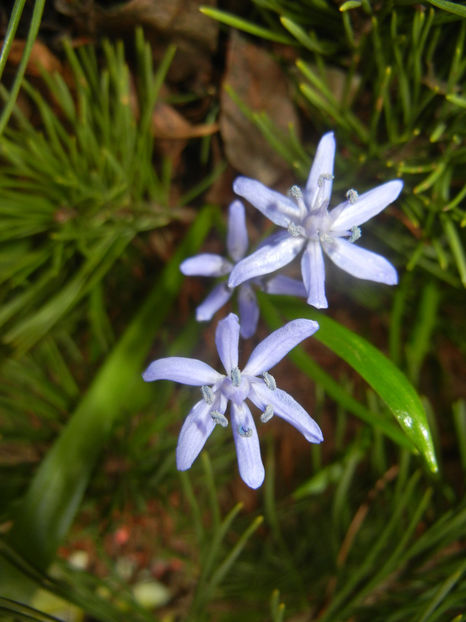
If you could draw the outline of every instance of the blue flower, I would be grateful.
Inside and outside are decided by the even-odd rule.
[[[191,276],[202,276],[221,277],[229,274],[234,267],[234,263],[239,262],[245,255],[248,249],[248,236],[245,219],[245,212],[244,205],[236,199],[229,207],[227,242],[227,251],[231,260],[216,254],[204,253],[187,259],[181,263],[180,268],[183,274]],[[259,312],[254,287],[275,294],[285,294],[306,297],[306,292],[301,282],[283,275],[277,275],[266,280],[257,278],[248,279],[244,280],[239,288],[238,298],[241,337],[248,338],[255,334],[259,316]],[[196,320],[201,321],[209,321],[218,310],[229,300],[233,293],[235,287],[229,287],[225,280],[213,288],[207,297],[196,309]]]
[[[380,212],[397,198],[403,187],[403,181],[396,179],[381,185],[359,196],[355,190],[347,191],[347,200],[329,212],[328,207],[331,198],[335,144],[333,133],[329,132],[320,140],[304,191],[296,186],[291,187],[290,198],[270,189],[258,181],[244,177],[236,178],[233,187],[236,193],[246,199],[273,222],[284,230],[272,236],[256,251],[242,260],[232,269],[228,284],[232,288],[246,281],[277,270],[288,264],[303,251],[301,259],[301,271],[309,305],[325,309],[328,305],[325,293],[325,272],[323,252],[339,267],[356,277],[392,285],[398,282],[396,269],[383,257],[353,244],[361,235],[359,226]]]
[[[275,414],[294,426],[310,442],[319,443],[324,439],[319,426],[301,406],[287,393],[277,388],[274,378],[268,372],[276,364],[294,347],[318,329],[318,324],[312,320],[302,319],[293,320],[269,335],[253,350],[246,365],[241,372],[238,366],[239,320],[234,313],[219,322],[216,331],[216,346],[226,374],[219,373],[207,364],[199,360],[181,357],[169,357],[153,361],[143,374],[143,379],[148,382],[163,379],[201,387],[202,399],[196,403],[188,415],[180,432],[176,453],[177,469],[189,470],[217,423],[224,428],[229,424],[225,412],[230,403],[230,416],[236,448],[240,475],[245,483],[252,488],[258,488],[264,481],[264,472],[256,426],[246,400],[250,400],[262,412],[260,419],[264,424]]]

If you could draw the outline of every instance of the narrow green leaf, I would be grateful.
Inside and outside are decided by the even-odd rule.
[[[17,29],[19,25],[22,13],[26,0],[15,0],[15,2],[11,13],[0,54],[0,79],[1,77],[5,66],[14,40]]]
[[[228,554],[220,565],[216,569],[206,589],[206,593],[209,597],[223,580],[240,554],[249,539],[263,522],[263,517],[258,515],[245,530],[235,545]]]
[[[434,595],[429,601],[418,618],[418,622],[427,622],[434,611],[445,598],[466,571],[466,560],[463,561],[455,571],[448,576],[439,586]]]
[[[342,4],[339,8],[339,12],[343,12],[360,7],[362,3],[360,0],[348,0]]]
[[[2,134],[5,128],[14,107],[21,85],[23,78],[32,49],[33,45],[38,33],[45,4],[45,0],[36,0],[31,19],[29,30],[20,63],[6,104],[0,116],[0,134]],[[19,21],[20,15],[17,16]]]
[[[464,399],[460,399],[453,404],[453,419],[456,431],[461,463],[463,469],[466,473],[466,402]]]
[[[209,7],[203,6],[199,8],[203,14],[229,26],[233,27],[263,39],[269,40],[289,45],[295,45],[295,41],[287,36],[262,27],[252,22],[246,20],[228,12]]]
[[[406,354],[410,378],[416,385],[418,380],[421,367],[425,357],[429,352],[432,346],[432,335],[437,318],[437,312],[439,304],[440,296],[438,288],[434,282],[430,282],[423,288],[419,309],[410,340],[406,347]]]
[[[454,224],[451,219],[445,217],[442,221],[447,239],[456,262],[461,281],[464,287],[466,287],[466,258],[462,243]]]
[[[282,16],[280,20],[282,24],[296,39],[300,43],[309,50],[318,54],[329,54],[335,50],[335,46],[328,43],[324,45],[315,38],[306,33],[304,29],[287,17]]]
[[[320,328],[314,336],[344,360],[362,376],[387,405],[406,435],[424,457],[431,471],[435,473],[438,469],[433,443],[424,408],[419,396],[404,374],[386,357],[376,348],[364,339],[330,318],[312,309],[303,303],[279,299],[276,304],[289,320],[299,317],[312,319],[318,321]]]

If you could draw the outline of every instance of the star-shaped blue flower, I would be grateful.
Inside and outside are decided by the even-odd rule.
[[[237,199],[229,207],[227,242],[227,250],[230,259],[211,253],[203,253],[187,259],[181,263],[180,268],[183,274],[190,276],[200,276],[221,277],[229,274],[237,263],[244,257],[248,249],[248,236],[245,218],[245,206]],[[254,288],[260,289],[269,293],[291,295],[305,297],[306,292],[301,282],[283,275],[276,275],[266,280],[257,278],[243,280],[238,292],[238,301],[241,331],[241,337],[250,338],[256,331],[259,315],[259,310]],[[232,296],[234,289],[225,281],[214,287],[207,297],[196,309],[196,320],[201,321],[209,321],[213,316]]]
[[[216,346],[226,374],[219,373],[209,365],[199,360],[181,357],[169,357],[153,361],[143,374],[143,379],[148,382],[163,379],[201,387],[202,399],[196,403],[188,415],[180,432],[176,453],[177,469],[189,470],[217,423],[224,428],[229,424],[225,412],[230,402],[230,416],[236,448],[240,475],[246,484],[252,488],[258,488],[264,481],[264,472],[256,426],[246,400],[250,400],[262,413],[260,419],[264,424],[275,414],[294,426],[310,442],[319,443],[324,439],[319,426],[301,406],[287,393],[277,388],[274,378],[268,373],[290,350],[317,330],[319,325],[312,320],[302,319],[293,320],[269,335],[253,350],[245,367],[240,371],[238,364],[238,349],[240,329],[238,317],[232,313],[218,323],[216,334]]]
[[[335,148],[334,134],[330,132],[323,136],[319,143],[316,154],[304,191],[295,186],[291,187],[290,198],[268,188],[258,181],[244,177],[236,178],[233,187],[236,193],[246,199],[273,222],[284,230],[272,236],[255,252],[241,260],[231,271],[228,286],[234,287],[248,280],[277,270],[288,264],[302,251],[301,271],[309,305],[325,309],[328,305],[325,293],[325,272],[323,252],[339,267],[356,277],[392,285],[397,283],[397,271],[384,257],[353,244],[360,236],[359,226],[380,212],[397,198],[403,187],[403,181],[396,179],[381,185],[359,196],[355,190],[348,190],[347,200],[329,212],[328,208],[331,197]]]

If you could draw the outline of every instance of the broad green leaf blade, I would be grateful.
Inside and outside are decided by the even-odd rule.
[[[449,1],[450,0],[428,0],[430,4],[436,7],[461,17],[466,17],[466,7],[461,5],[461,3]]]
[[[24,498],[16,510],[14,524],[8,538],[9,543],[16,551],[37,568],[45,570],[53,559],[57,549],[70,527],[81,501],[97,459],[111,435],[114,424],[134,403],[146,388],[141,379],[141,371],[150,349],[153,337],[161,327],[170,311],[184,277],[179,270],[179,263],[183,258],[196,252],[210,227],[212,219],[212,210],[206,209],[201,211],[176,253],[164,269],[153,290],[116,346],[106,360],[88,391],[84,396],[59,437],[40,465]],[[11,567],[5,568],[0,559],[0,594],[21,600],[22,594],[17,593],[17,579],[9,580]]]
[[[319,323],[320,328],[313,336],[320,341],[344,360],[359,373],[387,405],[405,433],[425,459],[431,471],[435,473],[438,469],[432,438],[425,411],[419,396],[404,374],[386,356],[364,339],[330,318],[318,312],[301,302],[282,300],[277,298],[276,303],[287,319],[302,318],[311,318]]]
[[[395,422],[379,413],[368,408],[362,403],[353,397],[340,383],[327,373],[305,352],[300,348],[296,348],[287,355],[300,370],[324,390],[329,397],[343,407],[346,411],[350,412],[375,429],[379,430],[399,445],[413,451],[416,447]],[[263,295],[259,294],[262,314],[271,329],[278,329],[283,323],[277,308]]]

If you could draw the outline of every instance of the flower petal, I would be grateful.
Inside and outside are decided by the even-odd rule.
[[[318,145],[312,166],[309,174],[304,193],[305,201],[310,211],[328,205],[331,196],[335,151],[336,144],[333,132],[327,132],[321,139]]]
[[[322,442],[323,436],[319,426],[315,421],[293,397],[286,392],[279,389],[271,390],[262,382],[254,382],[251,387],[249,398],[263,412],[268,405],[272,406],[274,413],[295,427],[309,442],[316,443]]]
[[[219,356],[228,375],[229,375],[232,369],[238,367],[238,354],[239,332],[240,331],[239,322],[237,315],[230,313],[227,317],[223,319],[218,323],[215,336],[215,341]]]
[[[330,212],[330,218],[335,211],[335,215],[330,229],[334,231],[348,230],[365,222],[379,213],[397,198],[403,187],[403,183],[400,179],[395,179],[379,186],[357,197],[354,202],[347,202],[343,210],[340,205]]]
[[[309,242],[301,260],[301,268],[303,280],[308,296],[307,300],[308,304],[318,308],[327,308],[328,304],[325,293],[325,270],[324,259],[320,243],[313,241]]]
[[[228,283],[229,287],[234,287],[248,280],[264,274],[268,274],[277,270],[291,262],[301,250],[304,244],[304,239],[291,236],[286,232],[284,232],[277,243],[277,236],[273,236],[274,243],[269,244],[265,244],[253,253],[236,264],[231,273]]]
[[[200,360],[182,357],[168,357],[155,360],[146,369],[143,374],[143,379],[147,382],[159,380],[169,380],[192,386],[211,385],[221,379],[222,375],[220,374],[209,365]]]
[[[260,343],[256,347],[252,352],[248,362],[243,370],[243,373],[252,376],[257,376],[270,369],[276,364],[292,349],[302,341],[317,331],[319,327],[317,322],[306,319],[297,319],[289,322],[273,332]]]
[[[335,238],[330,242],[326,242],[323,244],[325,252],[336,265],[350,274],[358,278],[384,283],[390,285],[395,285],[398,281],[397,271],[391,263],[382,256],[362,248],[342,238]]]
[[[250,487],[255,489],[261,486],[265,476],[265,472],[261,457],[259,441],[255,424],[248,406],[244,402],[240,405],[231,404],[231,418],[240,475],[244,482]]]
[[[251,337],[255,334],[259,317],[259,309],[255,292],[249,283],[245,283],[240,286],[238,296],[238,301],[240,320],[240,333],[244,340]]]
[[[306,290],[302,282],[296,279],[283,275],[278,275],[270,278],[266,283],[264,289],[267,293],[274,294],[278,294],[302,297],[306,297]]]
[[[216,425],[210,414],[210,409],[213,407],[201,399],[191,410],[184,422],[178,438],[178,442],[176,450],[176,459],[177,469],[181,471],[189,469],[199,454],[208,438]]]
[[[241,201],[235,200],[229,205],[229,211],[227,241],[227,247],[229,255],[235,262],[244,257],[247,251],[249,243],[245,215],[245,208]]]
[[[270,189],[260,182],[246,177],[239,177],[234,180],[233,187],[234,192],[245,198],[257,209],[275,224],[279,226],[287,228],[290,223],[296,221],[300,216],[299,208],[291,199],[277,192]]]
[[[180,264],[180,269],[183,274],[189,276],[207,276],[216,277],[223,276],[230,273],[232,266],[231,262],[217,254],[203,253],[187,259]]]
[[[214,287],[214,288],[204,300],[196,309],[196,321],[209,321],[213,316],[230,298],[232,294],[232,290],[228,287],[226,283],[222,283]]]

